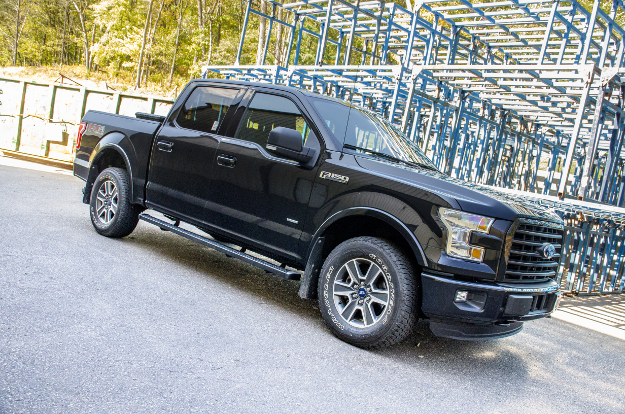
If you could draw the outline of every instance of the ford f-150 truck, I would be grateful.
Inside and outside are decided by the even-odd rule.
[[[137,113],[136,118],[88,110],[79,129],[73,174],[86,181],[83,202],[90,205],[90,218],[97,232],[110,238],[130,235],[140,219],[291,280],[300,280],[300,297],[318,299],[322,316],[333,334],[357,347],[376,348],[392,345],[406,338],[417,321],[426,321],[434,335],[460,339],[498,338],[520,332],[524,321],[549,316],[559,304],[560,292],[556,279],[564,222],[551,210],[510,197],[492,188],[456,180],[439,171],[416,145],[385,119],[353,104],[291,87],[229,80],[193,80],[186,86],[166,116]]]

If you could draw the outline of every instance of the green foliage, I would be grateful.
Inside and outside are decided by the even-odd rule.
[[[204,64],[229,65],[235,63],[247,0],[0,0],[0,41],[5,46],[0,48],[0,66],[22,65],[26,66],[83,65],[88,72],[100,72],[129,84],[137,84],[137,68],[142,48],[144,57],[142,63],[140,85],[170,85],[170,74],[174,82],[199,75]],[[240,64],[256,64],[262,56],[258,54],[261,22],[257,15],[251,15],[248,26]],[[271,33],[265,64],[285,64],[290,31],[285,28],[280,33],[276,22]],[[318,38],[304,32],[298,64],[315,64]],[[335,61],[337,48],[329,41],[323,61],[327,63]],[[371,53],[373,45],[357,37],[353,48]],[[320,32],[320,24],[307,19],[305,28],[314,32]],[[277,17],[292,24],[293,13],[284,11]],[[258,10],[265,6],[270,15],[271,5],[262,6],[261,0],[253,0],[253,7]],[[344,62],[346,38],[343,38],[339,64]],[[338,31],[331,29],[328,36],[333,40],[340,41]],[[354,53],[351,64],[362,62],[362,54]],[[592,10],[593,0],[580,1],[588,10]],[[608,13],[612,2],[601,2],[600,6]],[[422,12],[422,18],[433,20],[432,13]],[[615,20],[623,22],[623,14],[620,10]],[[391,54],[388,63],[398,63]],[[397,0],[398,4],[405,7],[407,2]],[[292,50],[290,63],[294,63]],[[299,25],[294,37],[299,35]],[[561,4],[568,4],[566,0],[562,0]]]

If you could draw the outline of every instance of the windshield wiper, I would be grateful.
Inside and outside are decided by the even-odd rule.
[[[402,163],[409,166],[426,168],[435,171],[437,170],[428,165],[424,164],[407,161],[393,156],[388,154],[379,152],[366,148],[356,146],[349,144],[344,144],[344,148],[363,151],[386,159],[398,163]]]

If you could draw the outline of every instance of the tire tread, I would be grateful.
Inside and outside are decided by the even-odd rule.
[[[372,245],[387,255],[385,259],[391,262],[398,274],[397,281],[400,285],[401,299],[390,330],[374,342],[352,338],[349,342],[362,348],[371,349],[378,349],[392,346],[405,340],[412,332],[418,318],[419,288],[415,268],[407,256],[394,244],[390,241],[368,236],[362,236],[347,240],[336,247],[327,257],[323,267],[325,269],[327,263],[331,262],[341,253],[347,243],[359,243]],[[322,281],[320,276],[320,283],[319,306],[323,308],[321,289]],[[330,323],[326,320],[329,326],[334,329]]]

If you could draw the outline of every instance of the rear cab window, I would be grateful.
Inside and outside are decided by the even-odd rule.
[[[187,99],[176,119],[177,123],[180,127],[213,134],[217,133],[222,122],[225,116],[240,90],[235,88],[224,88],[204,86],[200,86],[195,88],[191,94]]]

